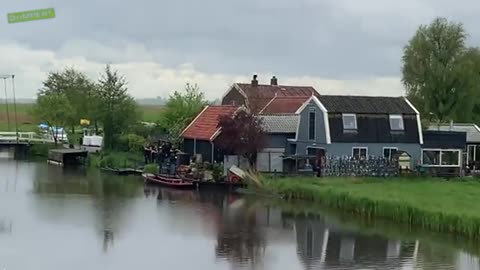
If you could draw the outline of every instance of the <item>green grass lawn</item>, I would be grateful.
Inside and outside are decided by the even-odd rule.
[[[293,179],[267,180],[265,185],[268,190],[279,193],[288,198],[294,198],[312,200],[334,208],[338,208],[369,217],[382,217],[437,231],[445,231],[480,236],[480,205],[477,200],[480,196],[480,182],[472,180],[468,181],[447,181],[439,179],[408,179],[389,178],[384,180],[372,179],[359,180],[343,179],[305,179],[291,178]]]

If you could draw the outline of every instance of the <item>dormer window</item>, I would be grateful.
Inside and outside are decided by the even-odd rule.
[[[357,122],[356,115],[354,114],[342,114],[343,125],[343,129],[346,130],[357,130]]]
[[[403,119],[402,115],[389,115],[389,117],[390,127],[392,131],[402,131],[404,130],[404,126]]]

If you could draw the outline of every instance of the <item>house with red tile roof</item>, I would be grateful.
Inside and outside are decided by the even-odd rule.
[[[216,149],[214,143],[215,140],[220,133],[220,128],[218,128],[218,121],[220,116],[234,116],[235,113],[242,108],[240,106],[226,105],[209,105],[204,108],[188,126],[182,131],[181,135],[184,140],[183,147],[183,151],[192,155],[196,155],[200,154],[202,158],[202,161],[207,161],[213,163],[214,161],[223,162],[223,154],[220,149]]]
[[[293,139],[295,135],[291,128],[286,133],[285,129],[279,129],[279,126],[297,126],[298,118],[294,114],[305,102],[313,96],[319,96],[318,92],[312,87],[308,86],[290,86],[278,85],[278,81],[276,77],[272,77],[269,85],[263,85],[258,83],[256,74],[251,83],[235,83],[225,94],[222,99],[222,105],[212,106],[207,106],[185,129],[181,135],[184,140],[183,148],[184,152],[193,155],[201,155],[202,161],[215,162],[223,162],[224,153],[219,149],[215,147],[215,140],[221,131],[218,127],[218,120],[220,116],[228,115],[233,117],[235,113],[242,108],[259,115],[265,123],[269,138],[266,148],[259,155],[259,168],[269,168],[268,171],[276,170],[281,172],[282,164],[282,158],[280,157],[285,151],[285,145],[288,139]]]
[[[268,105],[272,105],[273,106],[269,109],[269,113],[284,113],[283,111],[275,112],[272,108],[277,108],[282,101],[288,103],[289,99],[295,100],[288,104],[290,107],[294,104],[298,104],[300,99],[306,100],[313,95],[316,96],[321,96],[312,86],[300,86],[278,85],[278,79],[274,76],[270,79],[270,84],[258,84],[257,75],[254,75],[251,83],[236,83],[232,85],[222,97],[222,105],[229,105],[244,106],[254,113],[258,113]],[[275,100],[277,100],[274,104],[270,104]]]

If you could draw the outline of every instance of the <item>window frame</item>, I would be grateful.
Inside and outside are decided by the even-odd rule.
[[[399,151],[398,147],[392,147],[386,146],[388,147],[383,147],[382,150],[382,154],[384,157],[385,159],[384,153],[386,149],[389,149],[389,155],[390,155],[388,159],[391,160],[392,158],[391,154],[392,155],[391,151],[394,150],[397,152]]]
[[[480,146],[480,144],[468,144],[467,147],[467,165],[471,163],[471,162],[475,162],[480,161],[480,159],[477,159],[477,155],[479,151],[477,151]],[[473,155],[473,159],[471,158],[470,157],[471,153]]]
[[[393,131],[404,131],[405,129],[403,115],[399,114],[389,114],[389,120],[390,130]],[[401,126],[401,128],[393,128],[392,125],[392,119],[400,120]]]
[[[354,131],[358,130],[357,115],[354,113],[342,113],[342,124],[343,130],[348,131]],[[347,117],[353,117],[354,119],[354,123],[355,127],[353,128],[345,128],[345,123],[344,118]]]
[[[365,159],[366,158],[367,160],[369,156],[368,153],[368,147],[362,146],[355,146],[353,147],[352,148],[352,157],[355,157],[354,153],[355,149],[359,149],[359,150],[361,154],[361,150],[367,150],[365,151],[366,153]]]
[[[311,141],[316,141],[316,136],[317,134],[316,129],[317,113],[315,109],[310,109],[308,115],[308,140]],[[312,134],[310,133],[311,129],[311,117],[312,113],[314,114],[313,131],[313,139],[309,136]]]
[[[447,149],[429,148],[424,148],[426,149],[421,149],[421,165],[425,167],[435,167],[454,168],[463,166],[461,161],[463,156],[462,153],[463,151],[460,149]],[[457,152],[458,154],[458,165],[442,165],[442,152]],[[436,165],[424,164],[424,152],[427,151],[432,151],[439,152],[439,165]]]

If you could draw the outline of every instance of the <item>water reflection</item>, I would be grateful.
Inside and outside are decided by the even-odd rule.
[[[217,239],[215,250],[216,258],[228,260],[235,267],[248,266],[254,269],[263,269],[266,250],[282,238],[289,239],[288,235],[294,235],[297,257],[304,269],[456,269],[480,269],[478,257],[441,244],[409,239],[390,238],[382,235],[381,231],[364,234],[360,231],[343,226],[337,221],[321,215],[311,216],[292,216],[276,208],[263,207],[240,198],[231,197],[214,193],[201,193],[159,189],[157,195],[157,200],[173,203],[185,202],[210,203],[218,208],[221,213],[220,220],[217,224]],[[145,192],[149,197],[154,191]]]
[[[408,229],[399,225],[377,221],[373,224],[351,216],[319,209],[314,215],[295,215],[291,208],[306,209],[312,205],[297,203],[286,206],[275,202],[216,192],[181,191],[143,185],[142,179],[107,175],[89,170],[61,168],[42,164],[20,164],[17,170],[9,170],[0,163],[0,170],[6,171],[10,181],[8,191],[0,194],[0,260],[9,269],[32,269],[31,264],[38,269],[49,269],[68,268],[72,261],[78,262],[77,269],[145,269],[154,268],[177,269],[410,269],[480,269],[478,256],[480,249],[478,241]],[[16,176],[18,183],[16,191],[12,187]],[[16,225],[12,234],[12,223]],[[22,258],[29,257],[29,263]]]
[[[128,198],[133,198],[140,194],[142,185],[138,180],[131,177],[120,177],[113,175],[103,174],[98,171],[80,167],[69,167],[63,168],[55,166],[48,166],[47,168],[41,167],[42,173],[38,176],[34,182],[34,194],[53,196],[51,195],[70,197],[74,195],[82,195],[91,197],[91,201],[94,208],[95,221],[98,235],[102,238],[102,248],[104,252],[108,252],[114,244],[115,235],[121,231],[122,227],[123,219],[128,218],[126,214],[129,202]]]
[[[334,223],[330,223],[325,219],[321,217],[307,219],[298,217],[295,221],[295,231],[297,242],[297,253],[299,257],[306,269],[313,269],[322,266],[328,269],[356,267],[363,268],[379,267],[379,266],[397,269],[402,269],[407,265],[412,265],[412,261],[414,260],[415,242],[392,239],[387,239],[383,237],[374,235],[363,235],[350,231],[344,229],[340,226]]]
[[[1,219],[0,217],[0,234],[9,234],[9,236],[12,232],[12,221],[7,219]]]

